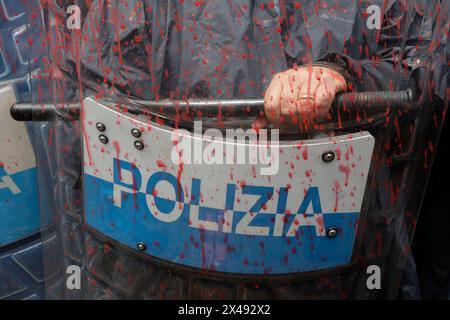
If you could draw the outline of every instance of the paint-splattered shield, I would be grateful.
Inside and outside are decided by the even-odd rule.
[[[42,83],[50,84],[52,100],[45,101],[38,94],[22,117],[52,126],[37,167],[47,174],[40,179],[40,198],[51,199],[51,206],[42,210],[48,296],[56,298],[117,299],[242,298],[397,298],[437,142],[446,105],[448,62],[448,5],[439,1],[339,1],[173,1],[100,1],[81,1],[70,7],[63,1],[51,1],[42,9],[48,25],[40,33],[48,41],[35,56],[46,61],[49,73],[41,75]],[[331,69],[346,78],[349,94],[337,94],[327,115],[294,121],[294,125],[253,129],[253,120],[264,115],[265,93],[274,76],[287,70],[308,70]],[[301,84],[308,87],[321,82],[320,75],[311,73]]]

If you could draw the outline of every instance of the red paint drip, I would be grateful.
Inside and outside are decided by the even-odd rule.
[[[334,212],[337,212],[339,203],[339,197],[338,197],[340,190],[341,192],[341,187],[339,181],[335,180],[334,182],[334,186],[333,190],[335,193],[335,201]]]
[[[137,201],[137,191],[138,193],[137,186],[135,176],[133,173],[132,178],[132,182],[133,194],[134,208],[136,209],[138,208]],[[136,168],[135,164],[132,165],[133,169]]]
[[[305,146],[302,152],[302,156],[304,160],[308,160],[308,151],[307,146]]]
[[[339,166],[339,171],[345,174],[345,186],[348,186],[349,179],[350,173],[350,168],[347,166],[345,166],[341,164]]]
[[[116,163],[118,168],[119,176],[119,180],[121,181],[122,179],[120,163],[120,158],[119,160],[120,154],[120,145],[118,141],[117,140],[113,140],[112,144],[116,151]]]

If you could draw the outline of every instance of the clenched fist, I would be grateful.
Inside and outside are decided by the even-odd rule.
[[[287,70],[274,76],[265,94],[265,116],[261,116],[256,119],[253,124],[253,128],[258,129],[266,127],[269,123],[273,123],[277,127],[288,127],[305,125],[309,126],[316,120],[323,119],[328,113],[336,94],[336,93],[347,90],[347,85],[343,76],[332,68],[321,66],[307,66],[299,68]]]

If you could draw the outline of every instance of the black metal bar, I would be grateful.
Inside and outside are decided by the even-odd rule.
[[[216,114],[222,111],[232,111],[237,115],[256,115],[264,111],[264,99],[231,99],[229,100],[204,100],[182,101],[173,101],[169,100],[159,101],[129,100],[133,102],[151,109],[156,108],[178,108],[178,112],[182,112],[188,110],[192,112],[201,112],[205,114],[211,113]],[[363,108],[378,109],[395,108],[410,104],[415,101],[413,90],[410,89],[401,91],[356,92],[346,93],[340,93],[336,95],[332,108],[350,108],[348,109]]]
[[[78,104],[71,104],[61,105],[56,107],[52,104],[43,104],[35,105],[28,103],[16,103],[11,107],[10,111],[11,117],[17,121],[50,121],[56,118],[56,115],[66,113],[66,116],[71,115],[74,119],[78,119],[80,111],[80,108]]]
[[[150,111],[157,112],[166,111],[191,112],[196,113],[200,112],[206,115],[222,112],[232,113],[236,116],[250,116],[259,114],[264,112],[264,99],[241,99],[219,100],[192,100],[188,101],[174,100],[151,101],[141,100],[125,99],[132,104],[140,106]],[[343,93],[337,94],[333,104],[333,109],[342,108],[354,109],[361,108],[365,108],[375,111],[380,109],[395,108],[407,105],[413,104],[416,98],[412,89],[402,91],[370,92],[359,92]],[[11,106],[11,114],[14,119],[18,121],[48,121],[54,119],[57,114],[68,113],[76,118],[79,116],[80,108],[78,104],[67,104],[56,107],[50,104],[35,105],[19,103]]]

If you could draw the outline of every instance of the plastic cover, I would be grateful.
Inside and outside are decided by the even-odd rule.
[[[30,137],[31,129],[31,124],[19,123],[10,118],[9,109],[14,102],[31,101],[31,84],[30,73],[34,73],[41,68],[38,61],[30,61],[28,48],[38,45],[27,40],[35,37],[27,25],[27,6],[10,0],[0,2],[0,92],[1,97],[0,116],[0,139],[2,146],[2,150],[0,154],[0,250],[17,241],[21,240],[39,232],[39,214],[36,177],[37,171]],[[36,1],[30,1],[30,7]]]
[[[449,9],[448,1],[265,1],[259,0],[199,1],[101,0],[73,1],[46,1],[43,10],[45,25],[33,24],[38,13],[33,7],[28,13],[29,21],[40,33],[45,45],[36,49],[34,56],[47,66],[39,75],[33,100],[36,105],[54,104],[59,115],[51,122],[35,122],[36,133],[49,129],[37,155],[48,296],[55,298],[97,299],[254,298],[397,298],[404,272],[411,255],[410,248],[448,99]],[[419,101],[405,108],[387,108],[381,112],[343,108],[327,117],[325,123],[313,123],[307,131],[300,127],[262,138],[261,132],[256,143],[225,137],[228,129],[249,130],[254,115],[220,107],[216,113],[194,111],[179,106],[179,101],[226,99],[261,99],[274,74],[289,69],[318,63],[330,63],[344,69],[352,91],[391,91],[414,87]],[[367,288],[368,267],[375,265],[381,269],[381,291]],[[172,107],[149,108],[144,101],[176,101]],[[237,163],[230,150],[250,155],[243,163]],[[80,115],[68,112],[68,104],[80,104]]]

